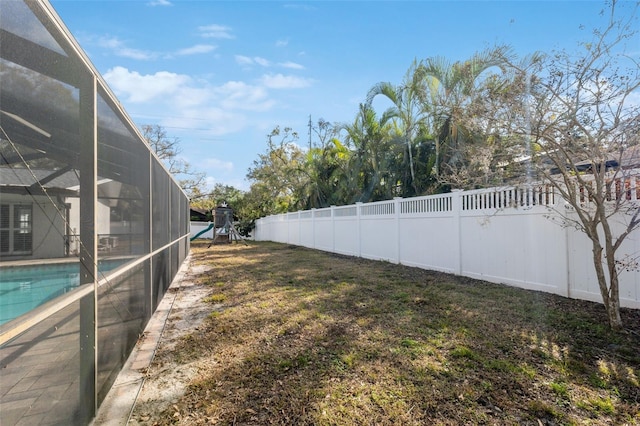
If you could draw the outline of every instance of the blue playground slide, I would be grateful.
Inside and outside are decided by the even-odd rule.
[[[192,241],[199,237],[201,235],[207,232],[213,228],[214,224],[212,221],[207,228],[197,233],[197,234],[190,238],[190,241]]]

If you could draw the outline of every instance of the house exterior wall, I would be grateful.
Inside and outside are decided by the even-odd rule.
[[[32,253],[28,255],[13,255],[4,257],[3,260],[11,260],[15,261],[20,260],[46,258],[57,258],[65,256],[65,231],[64,218],[60,216],[64,213],[64,206],[52,204],[46,196],[34,196],[11,194],[2,194],[1,199],[2,203],[23,204],[32,204]]]

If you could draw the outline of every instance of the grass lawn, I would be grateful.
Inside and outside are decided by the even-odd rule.
[[[209,290],[201,302],[212,308],[206,320],[156,356],[156,365],[169,362],[198,369],[185,388],[163,412],[149,413],[138,407],[133,416],[149,424],[342,425],[465,425],[469,424],[528,425],[640,425],[640,311],[622,310],[625,333],[610,332],[602,305],[393,264],[342,256],[276,243],[216,245],[208,249],[206,241],[192,244],[192,263],[212,267],[196,277],[197,284]]]

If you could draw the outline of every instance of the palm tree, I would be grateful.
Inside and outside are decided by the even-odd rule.
[[[423,92],[418,92],[423,114],[432,117],[434,125],[436,157],[433,172],[436,177],[440,179],[441,171],[441,164],[446,163],[454,167],[462,161],[458,149],[464,141],[473,138],[473,133],[470,128],[466,126],[464,119],[465,107],[471,103],[483,73],[493,67],[499,67],[504,72],[505,59],[512,55],[510,47],[499,46],[474,55],[470,60],[453,63],[442,57],[427,58],[419,64],[415,72],[417,80],[421,80],[420,88],[427,89]]]
[[[385,111],[384,115],[395,120],[402,134],[402,139],[407,148],[406,153],[408,157],[409,167],[411,174],[411,185],[415,195],[420,195],[420,189],[416,180],[415,167],[413,159],[413,148],[421,128],[429,127],[430,118],[423,107],[421,100],[426,89],[424,76],[418,63],[414,61],[405,75],[402,84],[396,86],[387,82],[381,82],[374,85],[367,95],[367,105],[371,105],[374,99],[379,95],[386,97],[393,104]]]
[[[425,111],[420,102],[420,96],[425,91],[424,80],[420,72],[418,64],[415,60],[407,72],[401,85],[394,85],[388,82],[380,82],[374,85],[369,91],[366,98],[366,106],[371,107],[373,100],[380,95],[385,97],[393,104],[385,111],[384,116],[393,119],[401,132],[403,142],[406,146],[406,153],[408,160],[411,178],[411,186],[415,195],[421,194],[417,184],[413,154],[413,146],[419,130],[421,121],[426,120]]]
[[[348,193],[347,198],[351,198],[350,202],[358,201],[363,202],[382,199],[387,199],[392,197],[393,186],[396,182],[391,165],[391,159],[395,154],[392,142],[392,127],[389,121],[389,116],[383,115],[379,120],[375,111],[369,106],[361,103],[357,117],[352,124],[343,124],[340,128],[346,132],[344,140],[346,146],[352,148],[348,170],[345,174],[345,178],[349,182],[346,189]]]
[[[304,167],[304,172],[307,177],[307,183],[302,189],[301,199],[304,200],[304,209],[328,207],[332,205],[348,204],[351,201],[346,201],[341,198],[343,191],[341,187],[345,180],[344,171],[348,169],[347,164],[349,160],[349,151],[338,139],[334,138],[328,141],[323,141],[321,147],[313,147],[307,152]]]

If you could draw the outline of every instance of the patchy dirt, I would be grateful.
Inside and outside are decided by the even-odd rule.
[[[136,402],[135,410],[128,424],[135,425],[148,425],[153,414],[167,410],[171,405],[177,403],[184,393],[189,383],[198,373],[201,367],[198,362],[182,363],[173,353],[177,343],[200,328],[204,320],[212,311],[212,305],[203,302],[212,289],[198,282],[197,277],[201,276],[211,270],[211,266],[194,264],[190,266],[181,286],[177,290],[177,294],[166,322],[159,345],[152,364],[147,371],[147,376]]]

